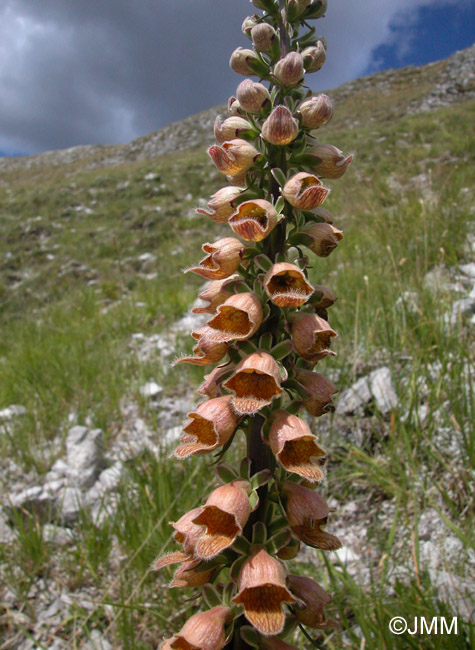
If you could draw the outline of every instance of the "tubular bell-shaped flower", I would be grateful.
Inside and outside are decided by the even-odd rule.
[[[325,458],[325,452],[316,444],[316,436],[312,434],[307,424],[301,419],[284,411],[276,411],[273,415],[273,421],[269,433],[269,442],[271,449],[277,460],[286,470],[299,475],[312,482],[320,481],[323,477],[323,472],[317,462]],[[314,458],[317,463],[312,462]]]
[[[184,272],[193,272],[209,280],[219,280],[227,278],[236,271],[241,262],[242,256],[244,249],[243,243],[234,238],[228,237],[219,240],[212,244],[208,242],[203,245],[202,249],[207,255],[200,261],[198,265],[187,268]]]
[[[331,328],[326,320],[314,314],[306,313],[298,313],[294,319],[291,332],[292,338],[295,348],[301,357],[306,360],[315,363],[329,355],[335,355],[335,352],[330,350],[330,343],[332,338],[337,336],[336,332]]]
[[[259,58],[253,50],[245,48],[239,47],[233,51],[229,63],[232,70],[238,74],[245,75],[255,75],[256,73],[253,68],[252,63],[259,63]]]
[[[198,540],[195,547],[195,553],[198,558],[209,560],[231,545],[242,532],[251,512],[251,508],[249,500],[250,484],[246,481],[235,481],[226,485],[216,488],[209,496],[205,504],[193,521],[195,524],[206,527],[206,531]]]
[[[262,126],[262,138],[273,145],[282,146],[290,144],[297,136],[299,131],[298,122],[293,117],[289,109],[285,106],[277,106],[271,113]]]
[[[254,26],[253,26],[250,33],[253,44],[256,51],[269,51],[277,37],[276,32],[272,26],[267,23],[260,23]]]
[[[339,241],[343,240],[343,232],[328,223],[311,223],[303,227],[302,232],[310,236],[312,241],[307,245],[314,253],[320,257],[327,257],[337,246]]]
[[[196,211],[199,214],[205,215],[209,217],[214,221],[218,223],[226,223],[228,219],[235,211],[234,200],[244,191],[245,187],[230,186],[222,188],[212,195],[212,199],[207,204],[208,210],[201,208],[197,208]]]
[[[232,614],[230,609],[224,605],[220,605],[205,612],[201,612],[194,615],[185,623],[180,632],[162,643],[160,650],[222,650],[225,644],[226,637],[225,626],[232,618]]]
[[[234,411],[231,407],[231,396],[224,396],[215,398],[201,404],[193,411],[188,414],[188,418],[183,427],[184,433],[181,437],[180,444],[173,454],[178,458],[185,458],[189,456],[207,453],[227,443],[234,432],[237,425],[238,419]]]
[[[253,114],[260,113],[263,109],[270,101],[270,95],[267,89],[263,84],[254,82],[250,79],[246,79],[241,82],[237,88],[236,94],[240,107],[247,112]]]
[[[301,81],[303,79],[304,71],[303,59],[301,54],[297,52],[290,52],[276,63],[274,67],[273,74],[278,83],[285,87],[292,87],[298,85]]]
[[[302,607],[296,606],[294,609],[295,616],[299,622],[310,627],[324,629],[336,626],[335,622],[331,620],[327,620],[324,611],[324,607],[328,605],[332,599],[330,595],[313,579],[290,574],[287,581],[290,591],[305,605]]]
[[[222,304],[228,298],[233,294],[232,292],[227,290],[228,285],[232,285],[233,282],[240,279],[240,275],[236,274],[224,279],[212,281],[202,290],[198,296],[198,298],[204,302],[209,302],[208,306],[194,306],[191,313],[202,313],[215,314],[218,306]]]
[[[297,602],[286,586],[286,571],[281,562],[273,558],[263,548],[257,548],[254,552],[244,563],[239,574],[237,582],[239,593],[233,600],[236,604],[242,604],[244,608],[244,614],[248,621],[264,636],[278,635],[282,632],[285,622],[285,615],[283,611],[283,604]]]
[[[252,241],[257,242],[262,240],[269,235],[277,223],[277,214],[273,205],[268,201],[261,199],[255,199],[241,203],[235,212],[229,218],[229,224],[234,233],[246,241]]]
[[[183,356],[177,359],[173,365],[187,363],[200,366],[211,365],[221,360],[226,353],[228,348],[227,343],[223,342],[217,342],[211,339],[208,335],[213,331],[206,326],[191,334],[198,341],[197,345],[193,348],[193,356]]]
[[[293,308],[301,306],[308,301],[313,292],[313,287],[307,280],[302,270],[295,265],[285,262],[272,265],[265,275],[264,282],[264,287],[267,295],[274,304],[280,307],[286,307]]]
[[[200,509],[199,508],[195,508],[186,513],[176,522],[170,522],[170,524],[175,530],[173,537],[177,543],[181,545],[184,553],[185,553],[189,556],[193,556],[196,542],[202,533],[202,528],[193,523],[193,520],[197,515]]]
[[[244,358],[236,367],[232,375],[223,385],[234,394],[232,398],[232,405],[236,412],[241,415],[255,413],[272,402],[274,398],[279,396],[282,392],[279,366],[272,356],[266,352],[258,351]]]
[[[311,46],[306,48],[302,51],[302,55],[304,63],[305,71],[309,73],[315,72],[321,69],[326,60],[326,51],[324,43],[320,40],[316,46]]]
[[[299,172],[290,178],[285,185],[282,191],[282,195],[293,207],[303,210],[312,210],[322,205],[327,197],[330,190],[324,186],[317,176],[306,172]]]
[[[213,145],[208,149],[208,153],[218,170],[226,175],[236,176],[248,171],[260,155],[253,145],[245,140],[237,138],[222,143],[221,146]]]
[[[223,121],[221,117],[217,115],[214,125],[214,132],[216,140],[219,144],[235,139],[239,139],[241,133],[250,129],[252,129],[252,125],[242,117],[238,116],[230,116]]]
[[[204,376],[204,380],[197,390],[200,394],[205,395],[211,399],[220,395],[220,379],[224,377],[225,375],[230,373],[231,364],[225,364],[216,367],[208,374]]]
[[[341,542],[337,537],[326,532],[322,528],[326,523],[329,512],[328,505],[318,492],[291,481],[284,481],[280,487],[280,493],[284,500],[284,506],[289,524],[293,532],[304,544],[325,550],[335,550],[341,547]]]
[[[224,342],[245,340],[251,337],[258,329],[262,321],[263,315],[261,303],[255,294],[249,293],[244,293],[240,294],[234,294],[227,298],[225,302],[218,306],[216,316],[207,323],[209,339],[218,342]]]
[[[315,172],[321,177],[329,179],[337,179],[343,176],[353,159],[353,154],[345,156],[339,148],[329,144],[320,144],[309,150],[309,153],[315,157]]]
[[[302,125],[310,129],[316,129],[324,125],[330,121],[333,116],[333,105],[328,95],[322,93],[321,95],[313,96],[301,103],[298,109],[302,117]]]
[[[338,391],[335,385],[327,378],[323,375],[304,369],[298,369],[296,376],[297,381],[300,383],[308,394],[308,398],[303,400],[303,405],[307,412],[315,417],[319,417],[325,413],[333,411],[332,400],[332,395]]]

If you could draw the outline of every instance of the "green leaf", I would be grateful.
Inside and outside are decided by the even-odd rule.
[[[265,469],[255,474],[250,478],[252,489],[255,490],[264,485],[268,483],[271,478],[271,473],[269,469]]]
[[[252,491],[249,497],[249,501],[252,511],[254,511],[257,506],[259,502],[259,498],[257,493],[256,491]]]
[[[255,628],[251,626],[241,626],[240,631],[241,637],[244,642],[250,646],[256,648],[260,648],[260,638]]]
[[[270,554],[275,554],[283,548],[288,545],[292,537],[290,529],[286,529],[278,533],[268,540],[266,545],[267,549]]]
[[[240,535],[235,540],[232,545],[233,550],[243,555],[247,556],[250,551],[250,543],[244,536]]]
[[[241,352],[245,354],[246,355],[251,354],[257,351],[257,347],[250,341],[244,341],[239,343],[239,350],[240,354]]]
[[[234,468],[229,464],[225,462],[221,462],[217,467],[215,471],[217,475],[220,479],[225,484],[233,481],[237,479],[238,475]]]
[[[273,337],[271,332],[265,332],[259,339],[259,341],[258,346],[259,350],[270,351],[272,345]]]
[[[267,532],[265,524],[262,522],[258,522],[253,525],[252,532],[252,543],[258,545],[262,545],[266,543],[267,537]]]
[[[263,254],[259,254],[254,257],[254,264],[263,271],[266,272],[270,269],[272,265],[272,261],[267,256]]]
[[[280,214],[283,210],[285,206],[285,199],[282,197],[284,196],[279,196],[279,197],[276,202],[274,207],[278,214]]]
[[[279,343],[272,348],[271,347],[270,353],[274,359],[278,361],[283,359],[287,356],[294,351],[294,345],[291,339],[287,339]]]
[[[222,604],[222,598],[221,596],[214,586],[210,584],[205,584],[202,589],[202,596],[209,608],[213,608]]]
[[[271,170],[271,174],[282,189],[285,185],[287,180],[285,175],[283,171],[279,168],[274,168]]]
[[[240,478],[247,480],[249,480],[250,474],[250,467],[251,463],[249,458],[244,458],[243,460],[242,458],[240,465],[239,474]]]

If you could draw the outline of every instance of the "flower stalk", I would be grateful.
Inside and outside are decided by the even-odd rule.
[[[219,457],[216,472],[220,483],[194,509],[172,524],[178,548],[153,562],[156,571],[178,563],[169,586],[201,590],[203,610],[189,619],[180,631],[164,641],[161,649],[186,647],[201,650],[294,648],[296,628],[306,626],[323,631],[336,624],[324,611],[332,597],[313,579],[290,574],[285,563],[295,558],[302,543],[328,552],[340,547],[339,539],[326,530],[330,511],[318,488],[325,475],[326,454],[307,416],[321,417],[333,410],[332,397],[338,388],[315,367],[336,353],[330,348],[337,335],[328,322],[328,311],[337,299],[330,288],[311,283],[307,269],[334,250],[343,236],[324,204],[331,190],[321,179],[340,179],[353,159],[332,145],[318,142],[314,136],[334,115],[331,100],[325,95],[314,96],[303,87],[305,74],[318,71],[326,60],[326,44],[307,23],[324,15],[327,0],[251,0],[262,13],[244,19],[242,30],[253,49],[239,47],[230,55],[231,70],[245,77],[228,103],[228,116],[215,121],[215,143],[208,150],[211,160],[227,180],[198,213],[231,228],[231,235],[203,245],[204,259],[187,269],[210,281],[199,295],[204,304],[193,311],[209,314],[208,324],[192,334],[196,341],[193,354],[175,361],[210,367],[198,391],[205,398],[188,415],[179,445],[173,454],[178,460],[207,453]],[[232,445],[235,450],[243,433],[246,439],[246,454],[237,468],[222,460]]]

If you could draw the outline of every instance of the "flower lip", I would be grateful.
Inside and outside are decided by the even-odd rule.
[[[258,297],[251,293],[245,293],[243,294],[234,294],[227,298],[225,302],[218,306],[216,316],[208,322],[209,336],[210,340],[218,342],[226,342],[240,340],[246,340],[252,336],[259,328],[263,317],[262,307]]]
[[[207,279],[214,280],[218,280],[227,278],[235,272],[240,264],[244,247],[241,241],[234,238],[228,237],[219,240],[213,244],[208,242],[203,245],[202,249],[207,255],[200,261],[198,265],[187,268],[184,272],[193,272]]]
[[[172,637],[165,640],[161,646],[160,650],[220,650],[224,647],[226,640],[225,625],[232,620],[232,612],[227,606],[221,605],[204,612],[199,612],[186,621],[180,632]]]
[[[296,350],[300,356],[306,360],[314,363],[328,355],[336,355],[330,348],[331,337],[332,338],[337,336],[336,332],[331,328],[326,320],[314,314],[307,313],[297,314],[293,323],[291,333],[293,342]]]
[[[324,607],[328,605],[332,599],[330,595],[313,579],[290,574],[288,577],[288,586],[291,591],[302,603],[304,607],[295,607],[295,615],[300,623],[313,628],[325,628],[336,625],[334,621],[327,621],[324,611]]]
[[[307,280],[304,273],[295,265],[284,262],[275,264],[267,271],[264,280],[264,286],[266,293],[272,302],[279,307],[287,307],[294,308],[305,304],[313,293],[313,288]]]
[[[276,411],[273,415],[273,421],[269,433],[269,444],[277,460],[286,470],[299,475],[312,482],[322,481],[323,473],[318,463],[324,461],[325,453],[316,443],[316,437],[311,432],[307,424],[301,419],[294,415],[289,414],[283,411]],[[313,459],[317,459],[317,464],[313,463]]]
[[[303,400],[304,407],[313,417],[318,417],[335,409],[332,405],[332,395],[338,391],[337,387],[327,378],[323,375],[304,369],[299,369],[297,373],[296,379],[303,387],[308,394],[307,398]]]
[[[312,210],[321,206],[326,199],[330,190],[324,186],[318,177],[313,174],[305,172],[299,172],[289,179],[283,188],[282,195],[294,208],[305,210]]]
[[[272,356],[265,352],[258,351],[245,358],[236,366],[233,375],[222,385],[233,392],[232,403],[233,407],[238,414],[252,414],[271,403],[274,398],[279,396],[282,392],[279,366]]]
[[[256,548],[244,563],[238,577],[238,595],[232,599],[234,603],[244,605],[244,614],[248,621],[264,636],[273,636],[281,633],[285,623],[285,615],[282,608],[284,603],[292,604],[297,601],[287,588],[286,583],[286,571],[280,562],[272,557],[263,549]]]
[[[208,335],[213,331],[205,325],[203,328],[192,333],[193,338],[197,339],[198,343],[193,349],[193,356],[183,356],[175,360],[173,365],[177,365],[183,363],[188,363],[201,366],[211,365],[221,360],[226,353],[229,345],[225,342],[214,341]]]
[[[253,241],[257,242],[266,238],[277,224],[277,213],[273,205],[268,201],[261,199],[255,199],[241,203],[235,212],[229,218],[228,222],[233,231],[240,237],[246,241]]]
[[[196,213],[207,216],[217,223],[226,223],[229,217],[234,213],[235,209],[233,202],[244,190],[244,187],[232,186],[227,186],[222,188],[212,195],[211,199],[207,205],[207,210],[203,208],[197,208]]]
[[[309,235],[311,239],[311,243],[306,245],[316,254],[321,257],[328,257],[338,244],[343,238],[343,232],[328,223],[310,223],[303,227],[301,232]]]
[[[248,171],[253,165],[258,156],[260,155],[253,145],[245,140],[236,138],[231,140],[223,142],[220,146],[214,144],[208,149],[208,153],[219,171],[227,175],[235,176]]]
[[[173,454],[179,458],[185,458],[191,455],[207,453],[225,444],[231,437],[237,425],[237,417],[230,405],[231,396],[224,396],[211,399],[199,405],[195,411],[189,413],[184,426],[184,433],[181,437],[181,443]]]

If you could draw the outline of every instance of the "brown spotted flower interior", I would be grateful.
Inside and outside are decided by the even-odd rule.
[[[313,436],[304,436],[304,437],[286,441],[282,450],[278,455],[281,464],[289,471],[294,472],[312,481],[320,481],[323,477],[323,473],[319,466],[312,463],[312,458],[320,459],[325,457],[325,453],[315,442]]]
[[[292,307],[300,306],[306,302],[314,290],[299,270],[284,270],[273,275],[267,283],[266,288],[273,302],[278,305]]]
[[[235,515],[226,512],[215,506],[205,506],[202,511],[194,521],[195,524],[206,526],[206,534],[198,540],[195,550],[197,555],[204,559],[210,558],[215,556],[230,545],[241,531],[241,528],[237,522]]]
[[[228,305],[222,305],[218,310],[218,315],[213,318],[208,324],[212,328],[232,335],[243,336],[249,332],[252,326],[247,312]]]
[[[282,390],[277,384],[275,379],[271,375],[252,369],[243,369],[230,378],[224,385],[235,393],[233,404],[238,412],[247,413],[251,413],[265,405],[271,402],[273,398],[281,394]]]
[[[288,590],[284,587],[272,584],[263,584],[265,585],[243,589],[245,590],[235,598],[235,602],[244,606],[245,616],[250,623],[262,634],[268,636],[273,635],[277,635],[281,633],[285,622],[285,616],[282,610],[283,604],[295,602],[295,600]]]

